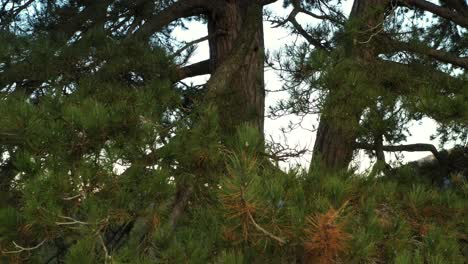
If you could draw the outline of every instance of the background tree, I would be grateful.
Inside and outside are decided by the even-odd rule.
[[[440,5],[424,1],[354,1],[350,15],[344,13],[340,2],[326,1],[287,1],[285,5],[292,5],[293,11],[286,19],[274,18],[269,19],[279,25],[286,25],[295,33],[303,37],[306,42],[289,46],[286,52],[295,56],[282,56],[281,52],[276,58],[287,83],[285,89],[290,91],[291,99],[280,104],[272,113],[281,109],[280,113],[321,113],[313,154],[312,167],[319,164],[331,169],[347,168],[354,151],[363,148],[371,152],[384,164],[384,151],[438,151],[429,145],[383,146],[384,142],[394,144],[404,140],[408,122],[418,120],[425,116],[435,119],[440,125],[439,131],[447,138],[449,134],[466,144],[466,133],[467,113],[466,97],[467,85],[465,70],[467,66],[466,50],[466,13],[468,8],[463,1],[441,1]],[[303,26],[296,19],[298,14],[322,21],[313,26]]]

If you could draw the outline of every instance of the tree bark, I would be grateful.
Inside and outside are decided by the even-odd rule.
[[[344,128],[339,125],[333,124],[330,118],[326,118],[322,117],[320,121],[314,146],[312,163],[311,164],[311,170],[318,166],[328,169],[342,169],[347,167],[352,158],[354,148],[352,144],[356,138],[353,130]]]
[[[263,32],[263,17],[262,6],[258,1],[244,0],[217,0],[216,8],[212,8],[208,15],[208,36],[210,51],[209,65],[202,67],[211,69],[211,77],[206,86],[206,103],[215,105],[219,116],[220,133],[225,144],[234,135],[238,126],[247,123],[257,128],[263,136],[264,112],[264,102],[265,98],[263,72],[264,53]],[[170,218],[171,225],[174,229],[189,201],[193,187],[178,183],[176,196]],[[207,168],[201,168],[202,172]]]
[[[219,111],[222,133],[228,136],[233,134],[238,126],[244,123],[248,123],[256,127],[263,135],[264,119],[264,102],[265,98],[263,65],[264,59],[263,27],[262,22],[263,18],[262,5],[255,1],[247,0],[221,0],[223,3],[222,7],[209,14],[208,25],[209,38],[210,56],[210,67],[214,72],[212,79],[208,85],[208,93],[212,96]]]
[[[364,110],[363,106],[358,106],[352,103],[352,97],[356,96],[351,87],[339,86],[332,88],[325,102],[324,112],[334,112],[337,114],[332,114],[326,113],[321,115],[314,146],[310,170],[317,166],[324,168],[326,170],[342,170],[347,168],[353,156],[354,144],[358,135],[357,131],[359,126],[359,118]],[[350,20],[359,20],[360,24],[358,31],[372,33],[371,29],[375,29],[383,19],[384,12],[374,12],[378,6],[383,7],[389,2],[384,0],[355,0],[352,9],[350,16]],[[362,44],[355,41],[352,46],[345,49],[345,55],[362,64],[372,63],[375,59],[375,51],[372,47],[372,43]],[[341,111],[333,111],[334,108],[339,108]],[[337,94],[334,89],[341,90]]]

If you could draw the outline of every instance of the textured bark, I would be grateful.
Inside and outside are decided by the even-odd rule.
[[[311,171],[317,164],[328,170],[339,170],[346,169],[352,159],[359,123],[359,119],[364,107],[354,105],[350,99],[354,95],[350,87],[336,87],[332,89],[339,89],[344,92],[347,96],[342,95],[337,98],[337,93],[330,91],[323,110],[328,113],[340,103],[340,110],[338,114],[322,114],[319,124],[316,139],[314,146],[311,167]],[[355,0],[349,19],[365,19],[361,23],[359,30],[363,32],[376,27],[383,18],[383,12],[378,13],[374,12],[377,7],[386,5],[389,1],[381,0]],[[354,45],[346,50],[346,54],[360,63],[365,64],[370,63],[375,60],[376,51],[369,45],[363,45],[355,42]]]
[[[350,128],[347,132],[342,126],[332,124],[327,118],[322,118],[320,121],[314,146],[313,158],[311,168],[312,169],[317,165],[323,166],[324,168],[331,169],[339,169],[346,168],[352,158],[354,148],[352,143],[353,143],[356,137],[354,132]]]
[[[255,1],[245,0],[222,0],[224,8],[218,9],[209,15],[208,29],[210,37],[209,43],[210,49],[210,68],[215,71],[208,85],[209,93],[213,98],[218,109],[221,121],[221,127],[224,133],[228,136],[234,132],[237,126],[243,123],[249,123],[257,127],[263,135],[264,111],[264,102],[265,98],[263,69],[264,55],[262,16],[262,6]]]
[[[221,135],[227,140],[235,133],[237,126],[247,123],[256,126],[263,136],[264,108],[265,97],[264,92],[263,67],[264,58],[263,31],[263,20],[262,5],[255,1],[247,0],[218,0],[215,5],[208,14],[208,36],[210,51],[210,58],[208,67],[204,61],[202,69],[210,68],[211,77],[206,86],[206,102],[216,106],[220,120]],[[175,228],[192,195],[194,188],[180,183],[178,188],[170,217],[170,225]],[[200,168],[200,175],[208,168]],[[191,70],[202,72],[201,70]]]

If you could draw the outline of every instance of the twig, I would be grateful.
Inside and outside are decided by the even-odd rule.
[[[3,254],[15,254],[20,253],[24,251],[31,251],[36,249],[42,246],[47,240],[48,239],[44,239],[44,240],[40,242],[40,243],[35,246],[31,247],[23,247],[19,245],[14,241],[12,242],[13,244],[18,250],[8,251],[2,251]]]
[[[109,253],[102,237],[103,236],[99,234],[98,237],[105,254],[105,258],[104,263],[107,264],[109,259],[110,261],[112,258],[109,254]]]
[[[182,52],[194,45],[200,43],[209,39],[211,37],[209,36],[204,36],[204,37],[197,39],[194,40],[186,43],[186,45],[179,49],[171,55],[173,56],[171,57],[176,57],[180,55],[181,55]]]
[[[77,220],[73,218],[65,216],[59,216],[62,218],[68,220],[70,220],[70,222],[55,222],[56,225],[73,225],[77,224],[84,225],[89,225],[90,223]]]
[[[255,227],[257,229],[266,235],[273,239],[277,241],[281,244],[285,244],[286,242],[285,240],[279,237],[272,234],[266,230],[256,223],[251,214],[249,210],[247,210],[247,212],[248,216],[252,223]]]
[[[366,41],[360,41],[357,43],[362,44],[366,44],[370,42],[374,37],[381,33],[384,29],[383,27],[376,32],[372,33]]]
[[[277,241],[282,245],[286,243],[286,242],[284,239],[274,235],[266,230],[258,224],[256,222],[250,212],[250,210],[246,210],[247,216],[248,214],[249,219],[252,223],[256,229],[260,231],[269,237]],[[240,197],[241,199],[243,204],[246,205],[247,203],[244,197],[244,192],[242,187],[240,190]]]
[[[63,197],[62,199],[66,201],[73,200],[82,196],[83,196],[81,193],[70,197]]]

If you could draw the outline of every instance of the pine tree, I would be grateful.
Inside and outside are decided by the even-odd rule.
[[[373,262],[420,263],[462,263],[466,255],[467,182],[461,173],[451,173],[450,186],[435,187],[425,173],[408,166],[397,169],[392,177],[376,177],[329,169],[332,164],[325,163],[308,173],[299,168],[284,172],[272,163],[282,157],[263,137],[263,109],[264,105],[262,7],[274,1],[217,1],[195,0],[166,1],[88,0],[53,1],[20,1],[2,0],[0,8],[0,152],[0,260],[7,263],[361,263]],[[305,67],[320,67],[323,73],[314,83],[328,89],[339,87],[323,101],[324,117],[338,118],[346,124],[355,124],[358,120],[333,107],[344,96],[349,96],[351,109],[366,117],[351,129],[361,145],[374,144],[375,136],[385,132],[386,140],[398,141],[400,123],[423,113],[445,120],[451,127],[443,132],[450,136],[464,129],[463,95],[464,79],[442,73],[444,65],[423,64],[423,58],[412,58],[422,65],[402,73],[400,64],[392,68],[376,67],[376,46],[355,48],[353,38],[379,24],[383,13],[359,2],[353,12],[354,16],[334,37],[336,53],[313,52]],[[188,19],[197,19],[207,24],[210,60],[185,66],[193,50],[190,43],[176,43],[170,33]],[[182,78],[211,73],[211,79],[203,86],[185,86],[179,83]],[[403,84],[404,100],[381,87],[382,79],[390,86],[396,81]],[[434,89],[421,89],[420,69],[430,69]],[[403,104],[409,116],[386,116],[398,104]],[[377,86],[370,106],[357,99]],[[351,92],[346,86],[354,81],[360,84]],[[455,52],[464,53],[462,45],[451,45]],[[450,94],[434,101],[434,93]],[[453,15],[453,21],[460,24],[464,19]],[[374,75],[366,76],[369,68],[375,69]],[[333,36],[327,28],[322,28],[325,35]],[[323,136],[332,137],[331,129]],[[299,61],[304,57],[292,56]]]
[[[289,46],[286,53],[295,55],[282,57],[280,53],[276,58],[287,82],[285,89],[290,90],[290,101],[282,102],[274,112],[303,114],[320,113],[320,122],[318,126],[311,169],[319,163],[331,169],[347,169],[355,150],[364,149],[371,152],[381,163],[385,164],[384,151],[432,151],[439,158],[436,148],[429,145],[390,146],[404,140],[408,122],[427,117],[435,119],[440,125],[439,133],[446,139],[453,139],[462,144],[466,144],[467,108],[467,83],[465,70],[468,66],[466,43],[468,6],[462,1],[441,1],[440,5],[424,1],[354,1],[349,17],[342,9],[342,3],[329,3],[325,1],[285,1],[294,8],[286,19],[274,17],[269,19],[276,24],[288,26],[293,32],[305,38],[305,43]],[[299,13],[321,21],[313,26],[301,25],[295,18]]]

